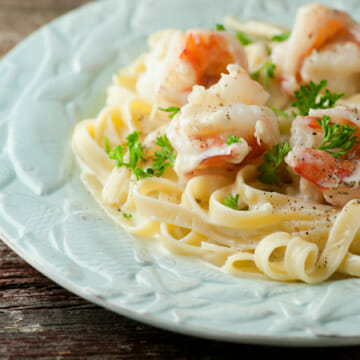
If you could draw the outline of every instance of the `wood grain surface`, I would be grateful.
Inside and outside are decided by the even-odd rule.
[[[168,359],[242,359],[245,355],[249,359],[287,359],[295,354],[305,357],[336,359],[360,359],[360,351],[359,347],[328,349],[299,349],[273,348],[233,344],[197,339],[160,330],[128,319],[94,305],[66,291],[36,271],[15,254],[0,241],[0,359]],[[90,1],[84,0],[0,0],[0,57],[26,36],[45,23],[66,12]]]

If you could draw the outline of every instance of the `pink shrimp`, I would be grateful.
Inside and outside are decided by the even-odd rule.
[[[222,73],[226,73],[227,64],[238,64],[247,70],[247,60],[243,47],[234,34],[224,31],[190,30],[186,34],[179,31],[166,31],[156,44],[150,54],[145,58],[146,70],[140,77],[137,86],[138,91],[153,102],[163,106],[170,105],[183,106],[194,85],[201,85],[207,88],[218,82]]]
[[[175,116],[168,127],[167,134],[177,153],[175,165],[175,170],[179,175],[186,178],[204,173],[225,172],[230,172],[237,169],[251,159],[260,155],[268,148],[274,145],[279,141],[280,135],[276,116],[270,109],[264,106],[269,96],[263,88],[258,83],[251,79],[248,73],[237,65],[228,65],[229,74],[223,74],[220,81],[208,89],[200,86],[195,86],[189,98],[189,103],[182,108],[180,113]],[[229,137],[233,137],[235,141],[229,143]]]
[[[327,79],[329,88],[333,91],[346,92],[347,94],[354,93],[359,90],[360,70],[360,27],[347,13],[318,4],[312,4],[299,9],[290,38],[286,42],[275,45],[272,56],[273,62],[277,65],[278,75],[281,79],[284,90],[290,95],[296,90],[301,83],[307,83],[311,80],[317,82],[323,79]]]
[[[347,153],[338,158],[325,151],[317,149],[322,143],[323,135],[322,130],[318,122],[324,115],[331,116],[331,123],[338,123],[342,125],[348,124],[357,129],[354,135],[360,137],[360,107],[349,108],[344,106],[339,107],[327,110],[311,110],[311,116],[303,117],[298,117],[294,122],[292,128],[292,135],[290,139],[293,150],[289,153],[285,159],[286,163],[297,173],[304,179],[314,185],[324,196],[327,202],[336,206],[343,206],[350,200],[356,198],[360,198],[360,143],[355,144]]]

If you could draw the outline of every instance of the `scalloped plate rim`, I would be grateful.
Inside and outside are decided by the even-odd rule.
[[[204,327],[172,322],[165,320],[158,316],[151,314],[139,314],[120,305],[115,305],[85,291],[80,287],[49,269],[21,249],[11,237],[6,235],[7,231],[0,226],[0,238],[16,253],[37,270],[66,289],[83,298],[100,306],[135,320],[170,331],[187,335],[193,335],[201,338],[233,342],[277,346],[311,346],[315,347],[330,346],[347,346],[360,344],[360,336],[322,335],[317,337],[313,335],[305,336],[281,336],[273,334],[269,334],[269,336],[259,335],[250,335],[245,333],[217,331]],[[109,2],[112,0],[100,0],[82,6],[59,17],[38,29],[27,37],[17,45],[0,60],[0,64],[3,64],[6,59],[13,57],[18,53],[37,37],[43,28],[58,22],[72,14],[80,12],[86,8],[96,6],[96,4]]]
[[[165,330],[190,336],[195,336],[204,339],[257,345],[278,346],[292,347],[296,346],[307,347],[318,347],[331,346],[333,347],[358,345],[360,342],[360,336],[327,336],[323,335],[318,337],[284,336],[270,335],[272,336],[255,335],[251,335],[244,333],[235,333],[231,332],[215,331],[199,326],[190,326],[186,324],[172,324],[152,314],[139,314],[120,305],[114,305],[99,297],[82,291],[82,288],[77,286],[48,269],[17,247],[15,243],[10,240],[2,233],[0,233],[1,240],[6,244],[18,255],[42,274],[67,290],[97,305],[136,321]],[[332,344],[328,343],[331,338]]]

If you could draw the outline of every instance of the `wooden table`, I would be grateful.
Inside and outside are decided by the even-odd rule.
[[[72,359],[77,358],[88,359],[220,359],[231,358],[240,359],[245,352],[248,359],[257,359],[261,356],[265,356],[269,359],[280,359],[294,355],[294,349],[272,348],[223,343],[198,339],[163,331],[128,319],[94,305],[66,291],[36,271],[10,250],[0,240],[0,359]],[[88,2],[88,0],[0,0],[0,57],[27,35],[56,16]],[[321,349],[297,349],[296,353],[304,357],[312,355],[317,358],[344,359],[360,359],[360,348]]]

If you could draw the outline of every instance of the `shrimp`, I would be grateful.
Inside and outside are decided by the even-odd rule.
[[[312,4],[299,9],[296,18],[295,24],[290,37],[287,41],[274,45],[272,56],[272,60],[277,66],[277,76],[281,77],[283,89],[290,95],[302,84],[306,84],[311,80],[317,82],[323,79],[328,80],[328,88],[333,91],[344,92],[349,95],[360,90],[360,27],[347,13],[318,4]]]
[[[311,110],[309,116],[301,117],[297,117],[294,122],[291,131],[290,144],[293,149],[285,159],[286,163],[298,174],[302,177],[302,181],[308,182],[317,188],[323,195],[326,201],[331,204],[339,207],[343,206],[350,200],[356,198],[360,198],[360,143],[355,144],[345,155],[337,158],[325,151],[317,149],[321,144],[323,139],[323,135],[322,130],[317,120],[322,118],[325,115],[330,117],[332,123],[338,123],[342,125],[348,124],[357,129],[355,135],[360,137],[360,106],[354,105],[352,106],[338,106],[335,108],[324,110]]]
[[[185,104],[194,85],[201,85],[207,88],[219,81],[222,73],[226,72],[226,65],[236,63],[247,69],[247,61],[244,49],[234,34],[224,31],[190,30],[186,33],[179,31],[170,30],[157,35],[156,41],[152,40],[152,50],[145,58],[146,69],[137,82],[137,91],[143,96],[154,103],[156,107],[181,106]]]
[[[187,178],[201,174],[219,171],[231,172],[237,169],[248,160],[261,155],[268,148],[276,144],[280,137],[277,119],[274,113],[268,108],[264,106],[269,96],[259,84],[250,78],[247,72],[238,65],[228,65],[228,74],[223,74],[219,82],[208,89],[202,86],[195,86],[189,98],[189,103],[183,107],[179,113],[172,120],[166,134],[177,152],[177,156],[174,168],[179,176]],[[234,135],[238,137],[239,141],[228,145],[226,143],[229,137]]]

